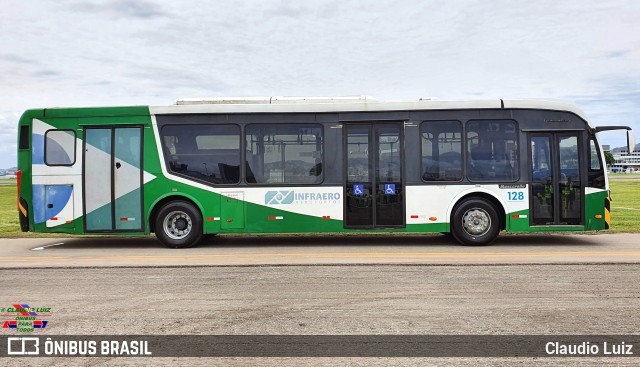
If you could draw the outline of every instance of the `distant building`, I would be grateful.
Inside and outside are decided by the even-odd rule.
[[[636,150],[630,154],[625,150],[620,152],[613,153],[613,157],[615,161],[615,163],[609,167],[609,170],[614,173],[635,173],[640,172],[640,152]]]
[[[603,143],[602,147],[604,152],[610,152],[611,148],[610,150],[610,145],[604,145]]]

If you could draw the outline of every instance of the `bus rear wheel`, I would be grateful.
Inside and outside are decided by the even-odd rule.
[[[194,245],[202,238],[202,217],[198,209],[192,204],[182,201],[171,201],[163,206],[159,211],[155,220],[156,237],[165,245],[172,248],[186,248]]]
[[[451,232],[454,238],[463,245],[488,245],[496,239],[500,231],[500,225],[499,216],[497,211],[492,203],[482,198],[469,198],[456,205],[452,216],[451,225]]]

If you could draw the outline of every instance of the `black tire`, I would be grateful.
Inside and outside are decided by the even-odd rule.
[[[193,205],[187,202],[181,201],[171,201],[163,206],[159,211],[155,220],[155,228],[156,236],[162,243],[171,248],[186,248],[195,245],[201,238],[203,234],[202,225],[202,217],[199,210]]]
[[[488,245],[496,239],[500,232],[500,218],[496,209],[492,203],[482,198],[468,198],[456,205],[453,212],[451,220],[451,232],[456,241],[464,245]]]

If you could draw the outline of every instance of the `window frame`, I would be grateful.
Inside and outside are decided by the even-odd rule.
[[[589,144],[588,145],[589,153],[589,157],[588,172],[598,172],[603,170],[603,166],[606,166],[606,159],[605,162],[601,161],[601,157],[602,157],[599,145],[594,137],[588,137]],[[599,167],[595,169],[594,169],[592,165],[593,160],[592,159],[592,143],[595,148],[596,154],[598,158],[597,163],[598,161]]]
[[[324,124],[317,122],[251,122],[244,125],[243,132],[243,154],[245,155],[243,172],[244,182],[247,186],[254,187],[287,187],[310,186],[319,186],[323,184],[325,180],[326,165],[325,156],[325,137]],[[247,141],[248,131],[250,126],[277,126],[285,125],[294,126],[305,126],[311,128],[319,128],[321,136],[321,149],[320,156],[322,167],[320,175],[318,181],[313,183],[295,183],[287,182],[277,183],[259,182],[251,183],[246,180],[247,167],[251,168],[246,159],[247,151]]]
[[[76,163],[77,159],[77,135],[75,130],[71,129],[48,129],[44,135],[44,149],[43,160],[45,165],[53,167],[60,166],[65,166],[67,167],[72,166]],[[73,158],[71,162],[67,164],[53,163],[49,163],[47,160],[47,140],[48,142],[47,135],[51,132],[59,132],[64,131],[71,132],[73,137]]]
[[[586,173],[587,177],[587,181],[585,187],[589,187],[601,189],[606,189],[606,172],[608,168],[606,161],[606,156],[604,155],[604,151],[595,136],[587,136],[588,142],[588,163]],[[597,169],[592,169],[591,165],[592,161],[591,147],[592,143],[595,146],[600,167]],[[599,185],[595,184],[599,178],[601,180]]]
[[[176,123],[163,124],[159,130],[159,138],[166,170],[169,174],[214,187],[221,186],[228,187],[237,186],[243,183],[243,173],[242,171],[244,166],[242,161],[244,156],[243,151],[243,129],[239,124],[233,123],[208,123],[204,124]],[[174,126],[180,127],[191,126],[201,126],[205,127],[212,126],[216,127],[225,126],[231,126],[237,128],[239,143],[238,151],[239,169],[238,181],[233,183],[216,183],[174,171],[169,163],[169,157],[172,155],[180,155],[180,153],[171,154],[165,142],[165,136],[174,136],[172,135],[165,135],[164,130],[165,128]],[[195,138],[199,135],[194,135],[194,145],[195,143]]]
[[[422,121],[419,125],[419,133],[420,139],[419,143],[420,149],[420,154],[419,158],[420,166],[419,172],[422,182],[430,184],[455,183],[458,183],[463,181],[465,177],[465,167],[466,153],[464,148],[466,140],[465,127],[464,123],[460,120],[456,119],[452,119],[448,120],[426,120]],[[422,166],[422,160],[424,157],[423,144],[423,128],[427,123],[431,123],[434,122],[458,122],[460,129],[460,161],[461,159],[460,168],[460,179],[456,180],[439,180],[429,181],[424,179],[425,170]]]
[[[520,130],[518,121],[514,119],[470,119],[465,121],[464,126],[464,141],[465,161],[464,166],[465,178],[470,182],[476,184],[499,183],[505,182],[508,183],[512,183],[519,182],[521,177],[521,168],[522,164],[520,154],[521,145],[520,144]],[[468,136],[469,132],[469,124],[475,122],[512,122],[515,127],[515,141],[516,145],[515,150],[515,161],[518,165],[513,170],[514,174],[514,178],[510,180],[501,179],[483,180],[472,180],[469,175],[470,169],[469,169],[471,162],[471,156],[468,145],[469,140]]]

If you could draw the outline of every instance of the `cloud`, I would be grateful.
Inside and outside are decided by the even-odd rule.
[[[282,0],[274,6],[267,9],[265,13],[266,18],[281,17],[285,17],[292,18],[297,20],[302,17],[309,14],[310,10],[307,6],[301,5],[305,3],[303,2],[291,0]]]
[[[605,57],[610,58],[623,58],[629,55],[632,51],[628,49],[624,49],[626,50],[615,50],[610,52],[605,55]]]
[[[28,59],[15,54],[0,54],[0,60],[2,60],[10,63],[21,64],[27,64],[29,65],[37,63],[34,60]]]
[[[574,100],[598,123],[636,121],[640,111],[638,94],[640,69],[640,2],[554,1],[525,2],[427,1],[406,3],[389,0],[295,1],[277,0],[247,1],[225,0],[206,2],[185,0],[180,2],[117,0],[52,2],[38,0],[16,3],[1,14],[0,65],[0,107],[6,124],[15,124],[23,110],[34,107],[151,104],[168,104],[178,97],[301,95],[371,95],[381,100],[415,100],[426,95],[447,99],[507,98],[554,98]],[[15,137],[0,137],[0,145],[15,143]]]
[[[45,78],[56,77],[62,75],[58,72],[53,70],[41,70],[33,73],[32,75],[37,78]]]
[[[108,1],[100,4],[93,2],[78,2],[67,5],[68,10],[92,13],[99,15],[109,14],[115,17],[121,17],[140,18],[145,19],[150,18],[168,16],[162,9],[162,6],[152,2],[141,0],[117,0],[113,1]]]

